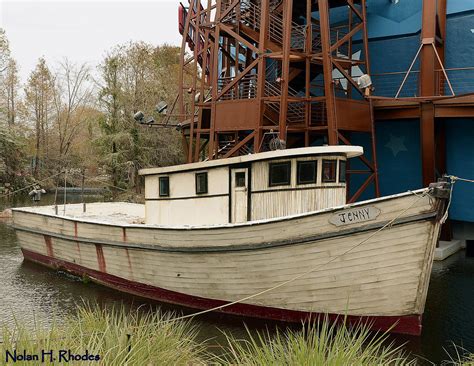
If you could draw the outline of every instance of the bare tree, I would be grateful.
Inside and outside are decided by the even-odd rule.
[[[6,96],[6,109],[7,121],[9,126],[13,126],[15,124],[16,110],[16,104],[18,97],[19,82],[17,65],[14,59],[10,58],[7,66],[6,73],[4,80],[4,88]]]
[[[25,105],[28,117],[34,122],[35,138],[35,150],[34,169],[33,173],[36,178],[38,176],[38,172],[40,160],[44,155],[48,156],[48,148],[49,144],[48,137],[49,122],[52,114],[52,106],[54,94],[54,79],[48,67],[44,58],[40,58],[36,67],[31,73],[28,79],[25,89]]]
[[[90,73],[89,68],[86,64],[76,65],[65,59],[60,65],[59,71],[56,75],[56,85],[54,97],[55,115],[55,126],[58,138],[58,148],[59,158],[65,158],[69,154],[71,146],[75,140],[79,129],[84,126],[87,120],[87,112],[92,102],[93,92],[92,84],[90,81]]]

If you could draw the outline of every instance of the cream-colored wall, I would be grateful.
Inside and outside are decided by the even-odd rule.
[[[228,223],[228,196],[190,199],[158,201],[146,201],[146,224],[172,225],[177,225],[181,226],[186,225],[200,225],[221,224]]]
[[[229,184],[228,167],[222,167],[206,170],[201,170],[178,173],[173,173],[169,175],[150,175],[145,177],[146,221],[147,224],[169,225],[203,225],[227,223],[229,219],[228,214],[229,210],[228,203]],[[208,193],[197,195],[195,185],[195,173],[208,172]],[[159,197],[159,177],[169,176],[170,193],[169,197]]]
[[[322,183],[322,160],[345,160],[345,158],[333,156],[324,156],[314,157],[309,157],[290,159],[283,159],[268,161],[263,161],[254,163],[252,169],[252,200],[251,219],[255,220],[278,217],[302,213],[342,205],[346,203],[346,187],[345,183]],[[291,160],[291,174],[290,185],[286,185],[269,187],[269,163],[284,162]],[[297,184],[297,161],[305,161],[308,160],[317,160],[317,180],[315,184]],[[336,178],[339,178],[339,164],[337,164]],[[329,187],[322,190],[321,187]]]
[[[346,194],[345,183],[322,183],[322,160],[345,160],[345,157],[331,156],[312,156],[287,159],[260,161],[252,163],[251,202],[251,219],[255,220],[286,216],[342,205],[346,203]],[[229,179],[228,166],[208,169],[208,194],[196,195],[195,188],[195,174],[207,170],[201,170],[177,173],[172,173],[168,175],[149,175],[145,177],[146,224],[169,225],[207,225],[229,223]],[[291,185],[269,187],[269,164],[291,160]],[[317,182],[312,184],[297,185],[297,161],[317,160]],[[159,176],[168,176],[170,184],[170,197],[159,197]],[[337,164],[336,176],[339,177],[339,164]]]

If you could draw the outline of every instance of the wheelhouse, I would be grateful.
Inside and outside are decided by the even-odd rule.
[[[146,224],[180,226],[210,225],[261,220],[304,213],[346,204],[346,159],[363,154],[363,148],[355,146],[324,146],[274,151],[225,159],[159,168],[144,169],[139,172],[145,177]]]

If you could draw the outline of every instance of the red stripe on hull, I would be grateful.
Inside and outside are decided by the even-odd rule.
[[[128,280],[106,273],[94,270],[72,263],[42,255],[22,248],[23,255],[25,259],[58,269],[62,269],[80,276],[86,275],[96,282],[123,292],[155,300],[201,310],[213,308],[225,304],[225,301],[204,298],[172,291]],[[345,316],[338,314],[323,314],[244,304],[234,304],[218,311],[231,314],[256,318],[296,323],[310,319],[314,320],[320,317],[328,316],[331,321],[342,322]],[[369,323],[373,329],[384,331],[389,330],[394,333],[421,335],[421,315],[391,316],[356,316],[348,315],[346,318],[349,324]]]
[[[47,235],[43,235],[46,247],[46,250],[49,257],[54,257],[54,255],[52,243],[51,236]]]

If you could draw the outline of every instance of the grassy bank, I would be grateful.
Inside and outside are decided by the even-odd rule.
[[[322,365],[326,366],[353,365],[409,365],[415,362],[411,361],[403,353],[400,347],[396,347],[387,340],[388,334],[372,335],[367,326],[361,326],[349,328],[344,325],[334,325],[324,321],[318,324],[305,325],[301,330],[275,334],[261,333],[254,336],[249,333],[249,340],[239,340],[231,336],[228,337],[229,351],[225,358],[227,364],[264,365]]]
[[[219,356],[213,355],[208,351],[213,341],[197,342],[198,329],[186,321],[173,320],[172,315],[158,312],[148,312],[121,308],[105,309],[85,306],[78,309],[77,314],[69,317],[62,324],[54,324],[50,327],[34,326],[26,326],[18,322],[14,327],[3,327],[3,341],[0,345],[0,363],[19,365],[56,365],[60,364],[83,365],[260,365],[307,365],[336,366],[351,365],[414,365],[417,361],[406,356],[400,348],[388,342],[388,334],[372,335],[366,326],[352,327],[330,325],[326,322],[304,326],[297,331],[248,333],[247,339],[239,339],[226,333],[227,345],[220,349]],[[28,361],[6,362],[6,351],[13,355],[15,349],[21,356],[25,350],[29,355],[40,355],[43,350],[53,350],[56,360],[52,361],[47,354],[44,360]],[[62,355],[71,361],[70,355],[100,355],[100,360],[64,362],[64,358],[58,360],[59,350],[71,350]],[[474,366],[474,354],[463,360],[449,362],[457,365]]]
[[[89,355],[100,355],[100,362],[94,361],[85,362],[81,361],[66,363],[79,365],[96,364],[111,366],[134,365],[205,365],[211,361],[211,357],[206,351],[205,345],[196,341],[197,330],[188,322],[179,322],[171,320],[171,315],[154,312],[146,313],[134,311],[127,311],[122,308],[106,309],[84,307],[78,309],[77,315],[69,317],[63,324],[54,324],[49,329],[38,325],[32,327],[17,323],[15,327],[5,327],[2,334],[4,343],[0,344],[0,363],[6,362],[6,351],[21,353],[26,350],[28,354],[41,355],[42,350],[54,350],[55,361],[51,362],[50,356],[46,354],[44,363],[30,361],[10,363],[16,365],[51,365],[66,364],[63,358],[59,360],[59,350],[70,350],[73,355],[84,355],[87,349]],[[70,360],[69,353],[62,355]]]

